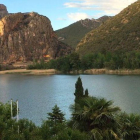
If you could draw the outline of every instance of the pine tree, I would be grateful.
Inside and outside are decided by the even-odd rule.
[[[49,115],[48,119],[54,122],[55,124],[60,123],[61,123],[65,120],[64,115],[61,111],[57,105],[55,105],[52,109],[52,113],[48,113],[48,117]]]

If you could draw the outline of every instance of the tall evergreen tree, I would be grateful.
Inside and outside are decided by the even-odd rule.
[[[75,101],[76,101],[82,97],[84,96],[84,91],[81,78],[79,77],[75,85],[75,94],[74,92],[75,97]]]
[[[88,89],[85,90],[85,94],[84,91],[84,89],[82,83],[82,81],[80,77],[79,76],[75,85],[75,91],[74,96],[75,94],[75,102],[76,102],[80,99],[84,97],[88,97],[89,93],[88,94]]]

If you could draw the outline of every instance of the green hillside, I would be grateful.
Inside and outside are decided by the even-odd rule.
[[[82,55],[87,54],[93,52],[103,52],[107,51],[114,52],[119,50],[120,51],[121,49],[121,52],[129,52],[135,50],[140,50],[140,0],[125,8],[124,10],[114,17],[108,20],[98,28],[88,33],[81,41],[78,45],[76,49],[77,52]]]
[[[65,43],[73,47],[74,49],[80,41],[85,35],[86,34],[92,30],[97,28],[98,27],[104,22],[111,17],[105,16],[104,16],[100,18],[95,20],[96,19],[89,19],[81,20],[70,25],[69,26],[62,29],[56,31],[56,33],[59,39]]]

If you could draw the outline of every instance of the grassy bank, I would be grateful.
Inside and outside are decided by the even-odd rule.
[[[140,69],[128,70],[130,69],[120,69],[116,70],[102,69],[88,69],[90,70],[86,70],[85,69],[84,74],[117,74],[122,75],[120,74],[125,75],[137,75],[138,74],[139,76],[140,72]]]
[[[39,70],[34,70],[20,69],[16,69],[14,70],[10,70],[0,71],[0,74],[25,74],[38,75],[46,74],[47,75],[56,74],[57,72],[57,71],[53,69]]]
[[[71,71],[70,73],[66,73],[69,74],[92,74],[90,75],[95,74],[112,74],[127,75],[140,75],[140,69],[131,70],[125,69],[114,70],[104,69],[91,69],[87,70],[83,70],[85,71],[79,70],[80,71],[74,70],[76,71]],[[10,70],[0,71],[0,74],[21,74],[36,75],[48,75],[61,74],[65,74],[65,73],[62,72],[54,69],[39,70],[35,70],[19,69],[13,69],[15,70]]]

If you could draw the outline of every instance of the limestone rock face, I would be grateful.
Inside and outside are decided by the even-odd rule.
[[[0,4],[0,19],[7,15],[8,13],[6,6],[2,4]]]
[[[56,58],[70,53],[72,48],[65,44],[58,41],[57,37],[52,28],[50,20],[46,17],[33,12],[34,13],[19,13],[8,15],[0,20],[0,60],[1,64],[3,62],[8,63],[20,61],[24,62],[27,61],[31,61],[34,59],[42,59],[45,55],[50,56],[50,58]]]

